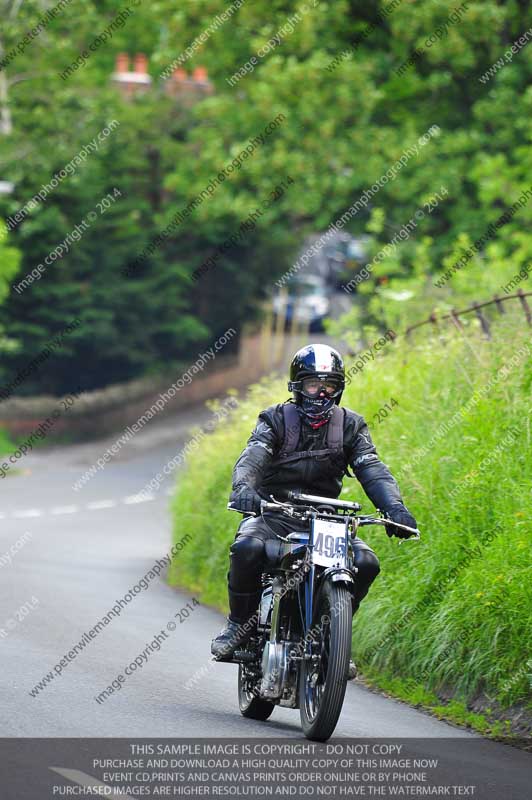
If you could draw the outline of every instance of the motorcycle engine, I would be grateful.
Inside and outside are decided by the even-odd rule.
[[[266,642],[263,653],[262,660],[262,676],[260,692],[261,696],[270,699],[279,699],[287,685],[289,674],[289,653],[294,643],[286,642]]]
[[[290,662],[289,654],[295,646],[295,642],[277,642],[265,641],[261,664],[262,675],[259,692],[261,697],[271,700],[278,700],[280,705],[293,708],[297,707],[296,691],[297,687],[297,672]],[[271,584],[266,586],[262,594],[259,612],[258,628],[268,638],[273,606],[273,589]]]
[[[260,603],[258,627],[260,628],[265,628],[269,625],[270,621],[273,602],[272,586],[268,585],[263,591]]]

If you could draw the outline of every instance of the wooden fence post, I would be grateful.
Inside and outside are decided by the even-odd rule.
[[[487,339],[491,339],[490,329],[488,321],[484,315],[483,315],[481,310],[477,302],[474,302],[471,307],[475,309],[475,313],[480,322],[483,331]]]
[[[439,320],[434,310],[428,318],[406,328],[404,335],[407,342],[411,341],[413,331],[421,326],[425,324],[432,323],[439,331],[440,327],[439,324],[440,320],[450,320],[456,330],[463,334],[465,333],[465,328],[460,319],[460,314],[470,311],[474,311],[481,325],[482,330],[486,338],[492,340],[490,321],[482,312],[482,308],[489,305],[496,304],[499,314],[505,314],[504,302],[509,301],[518,297],[526,317],[527,324],[532,327],[532,313],[527,298],[532,292],[524,292],[520,287],[516,293],[503,298],[499,297],[497,294],[493,295],[493,299],[481,304],[474,302],[468,308],[461,311],[452,308],[449,314],[445,314]],[[443,332],[440,332],[439,339],[442,344],[446,344]]]
[[[450,314],[450,318],[452,322],[455,326],[458,331],[462,332],[463,330],[463,326],[459,318],[458,313],[454,307],[451,310]]]
[[[531,313],[530,308],[527,301],[522,289],[520,287],[517,291],[521,304],[523,308],[528,325],[532,325],[532,317]]]
[[[494,300],[496,304],[497,308],[497,309],[501,315],[506,313],[502,301],[496,293],[494,296]]]

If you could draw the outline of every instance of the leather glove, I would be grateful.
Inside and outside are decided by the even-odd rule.
[[[393,505],[385,511],[385,516],[393,522],[396,522],[413,528],[417,528],[417,522],[411,513],[407,510],[405,506],[401,504]],[[388,524],[385,529],[388,537],[395,536],[403,539],[407,539],[414,535],[408,531],[397,527],[392,524]]]
[[[259,514],[261,509],[261,497],[254,489],[247,486],[243,486],[231,492],[229,500],[233,507],[238,510],[245,513],[254,513]]]

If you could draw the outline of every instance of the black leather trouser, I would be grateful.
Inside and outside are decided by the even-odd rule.
[[[299,520],[289,519],[279,514],[266,513],[261,517],[247,517],[241,522],[230,550],[230,567],[228,575],[229,595],[232,619],[244,619],[247,614],[246,603],[248,597],[253,604],[261,589],[261,576],[267,567],[274,566],[271,558],[275,556],[277,539],[275,533],[285,536],[294,531],[308,531],[308,523]],[[365,542],[358,538],[354,542],[354,562],[357,569],[353,611],[357,610],[360,602],[367,594],[372,583],[380,572],[380,566],[377,556]]]

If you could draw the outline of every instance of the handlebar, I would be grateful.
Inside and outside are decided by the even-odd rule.
[[[292,503],[277,501],[271,496],[273,502],[261,500],[261,514],[265,512],[282,513],[292,516],[309,513],[302,506],[306,505],[317,506],[327,506],[352,512],[361,510],[361,504],[349,501],[342,501],[332,498],[328,498],[295,492],[288,492],[289,499],[301,504],[301,506]],[[410,532],[412,535],[405,539],[400,539],[399,545],[407,541],[415,541],[420,540],[420,533],[419,529],[389,520],[383,517],[377,517],[369,515],[354,515],[359,526],[376,525],[386,526],[392,524],[396,527]],[[243,512],[228,503],[226,509],[251,516],[258,516],[252,512]]]
[[[297,492],[291,491],[288,494],[288,498],[297,502],[312,504],[327,505],[337,508],[341,508],[354,511],[359,511],[362,507],[359,503],[348,501],[343,501],[332,498],[324,498],[319,496],[309,495]]]

